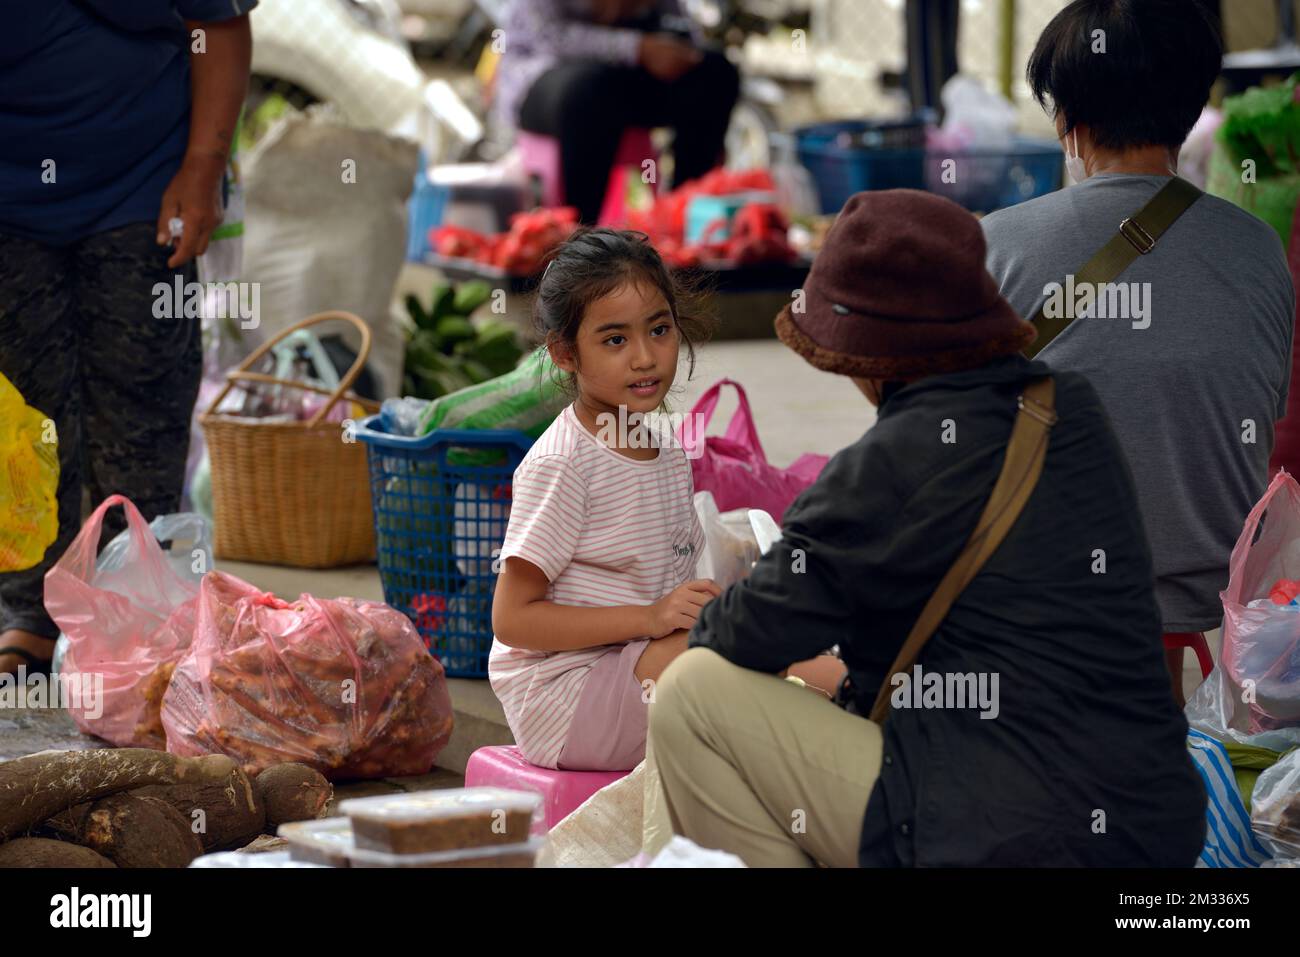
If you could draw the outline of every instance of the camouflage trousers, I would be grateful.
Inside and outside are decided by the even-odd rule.
[[[201,333],[198,319],[155,319],[153,286],[161,281],[170,287],[178,273],[186,283],[197,279],[193,262],[172,270],[165,264],[171,250],[155,245],[155,224],[137,223],[96,234],[65,247],[56,247],[0,233],[0,369],[30,405],[55,422],[59,447],[58,536],[36,568],[0,575],[0,629],[19,628],[53,638],[59,631],[44,610],[43,577],[81,529],[83,487],[94,506],[114,492],[128,497],[148,519],[179,510],[189,438],[189,423],[201,376]],[[105,540],[126,526],[120,509],[113,509],[106,522]]]

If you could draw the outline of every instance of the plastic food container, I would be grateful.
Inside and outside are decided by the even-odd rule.
[[[361,848],[352,848],[347,854],[350,867],[358,868],[532,868],[545,839],[539,837],[520,844],[498,845],[416,854],[395,854]]]
[[[523,844],[528,841],[533,821],[540,811],[542,799],[537,793],[490,787],[476,787],[379,796],[346,800],[339,805],[340,811],[351,819],[354,842],[357,848],[394,854],[423,854],[471,848]]]
[[[320,866],[314,863],[292,860],[288,851],[277,851],[257,853],[242,853],[235,851],[209,853],[194,859],[189,865],[190,868],[308,868]]]
[[[354,848],[351,821],[345,817],[332,817],[323,819],[288,823],[280,825],[277,833],[289,842],[288,854],[291,860],[336,867],[349,867],[348,852]]]

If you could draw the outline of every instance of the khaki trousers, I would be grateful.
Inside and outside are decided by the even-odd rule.
[[[781,678],[735,666],[711,650],[693,647],[671,663],[654,690],[646,759],[643,851],[656,854],[676,832],[704,847],[732,852],[752,867],[856,866],[864,811],[881,766],[882,742],[880,726],[844,711],[821,695]]]

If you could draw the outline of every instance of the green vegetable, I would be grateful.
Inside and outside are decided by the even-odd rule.
[[[430,316],[423,308],[417,297],[409,293],[405,298],[405,303],[408,312],[416,328],[422,330],[433,330],[433,324]]]
[[[454,304],[455,312],[460,315],[469,316],[491,296],[491,288],[487,282],[480,280],[474,280],[460,284],[455,293]]]
[[[482,363],[472,359],[467,359],[464,364],[464,370],[471,380],[474,385],[488,380],[495,377],[495,373]]]
[[[444,317],[456,314],[455,305],[455,287],[444,284],[435,287],[433,294],[432,306],[429,313],[431,321],[435,324]]]
[[[474,340],[477,334],[475,328],[469,320],[460,316],[446,316],[438,321],[436,329],[438,334],[444,343],[455,343],[465,340]]]
[[[477,341],[473,346],[469,354],[471,359],[484,365],[493,371],[494,375],[502,375],[515,368],[523,352],[514,340],[498,339],[489,342]]]
[[[1256,165],[1256,175],[1260,179],[1300,172],[1300,106],[1295,100],[1298,75],[1291,76],[1284,84],[1272,87],[1253,87],[1224,101],[1224,121],[1217,134],[1219,140],[1227,149],[1235,165],[1251,159]]]
[[[435,399],[513,371],[523,354],[516,327],[508,322],[489,320],[479,329],[469,319],[470,314],[490,298],[492,289],[485,281],[477,280],[456,285],[440,284],[434,288],[431,303],[427,308],[414,296],[406,296],[405,304],[414,328],[408,341],[403,372],[403,389],[406,394],[428,399]]]

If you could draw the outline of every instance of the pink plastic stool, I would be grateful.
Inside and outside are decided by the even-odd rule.
[[[465,775],[465,787],[496,786],[536,792],[543,796],[544,826],[542,832],[549,830],[601,788],[627,775],[626,771],[602,772],[553,770],[536,766],[526,761],[516,746],[492,746],[477,749],[468,760]]]
[[[650,130],[632,127],[624,130],[608,179],[605,197],[598,221],[598,225],[622,225],[626,220],[625,198],[627,177],[630,168],[634,168],[639,176],[644,160],[648,158],[658,162],[658,155],[651,141]],[[550,207],[565,205],[559,141],[552,137],[519,129],[515,139],[525,169],[540,180],[542,205]],[[651,191],[657,191],[657,176],[650,185]]]

